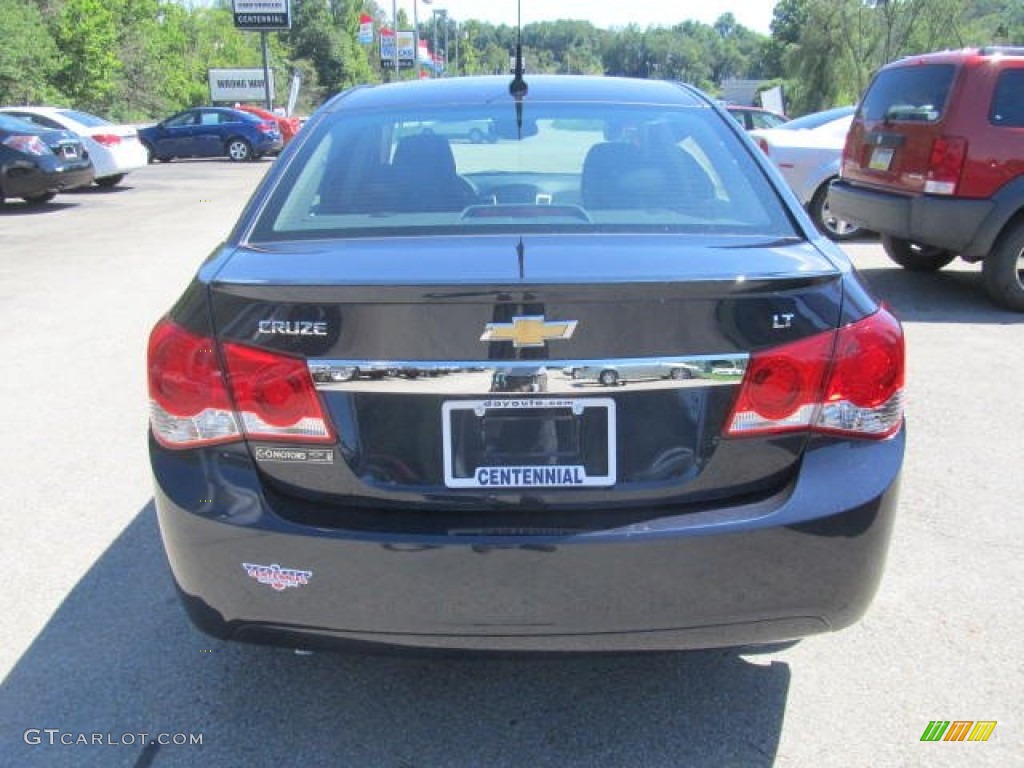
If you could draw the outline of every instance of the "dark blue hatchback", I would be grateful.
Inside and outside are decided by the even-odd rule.
[[[511,96],[508,78],[461,78],[354,89],[319,110],[264,180],[227,241],[209,258],[149,339],[150,452],[162,535],[175,582],[196,625],[218,637],[299,646],[405,646],[492,651],[663,650],[779,641],[846,627],[864,614],[880,580],[893,522],[904,447],[904,350],[901,326],[871,295],[842,251],[821,235],[736,121],[694,89],[671,82],[537,76]],[[472,122],[492,126],[492,142],[474,143],[452,128]]]
[[[226,157],[239,162],[257,159],[264,155],[279,152],[284,144],[276,123],[240,110],[216,107],[201,107],[184,110],[157,124],[139,130],[139,136],[148,151],[151,161],[168,161],[175,158],[210,157]]]

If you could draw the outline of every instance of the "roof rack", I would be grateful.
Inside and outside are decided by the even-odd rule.
[[[981,47],[978,51],[980,55],[994,55],[999,54],[1019,56],[1024,56],[1024,46],[992,45]]]

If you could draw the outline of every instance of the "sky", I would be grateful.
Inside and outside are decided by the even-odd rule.
[[[599,28],[622,27],[634,23],[645,29],[648,25],[669,26],[688,20],[693,20],[711,24],[724,13],[731,12],[740,24],[762,34],[770,34],[770,26],[775,0],[522,0],[522,23],[563,19],[586,19]],[[426,0],[419,0],[418,14],[422,20],[430,17],[432,9],[445,9],[453,19],[459,21],[474,19],[495,24],[516,24],[517,0],[435,0],[429,5]],[[413,15],[413,0],[397,0],[398,9],[404,9],[411,19]],[[378,4],[387,14],[391,14],[392,0],[377,0]]]

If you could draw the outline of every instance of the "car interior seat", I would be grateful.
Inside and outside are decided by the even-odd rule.
[[[403,137],[397,144],[392,161],[392,175],[398,189],[397,209],[403,211],[452,211],[461,210],[476,201],[475,189],[466,180],[457,174],[454,156],[446,137],[428,132],[424,132]]]
[[[590,148],[584,160],[581,178],[581,194],[583,206],[589,209],[630,209],[645,208],[661,204],[658,199],[666,181],[664,171],[647,162],[640,148],[630,143],[613,141],[597,144]]]

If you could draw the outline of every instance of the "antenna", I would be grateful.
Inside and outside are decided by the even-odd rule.
[[[524,79],[524,65],[522,47],[521,0],[517,0],[517,37],[515,54],[514,77],[509,86],[509,92],[515,100],[516,119],[518,138],[522,140],[523,106],[523,98],[528,94],[528,86]]]

